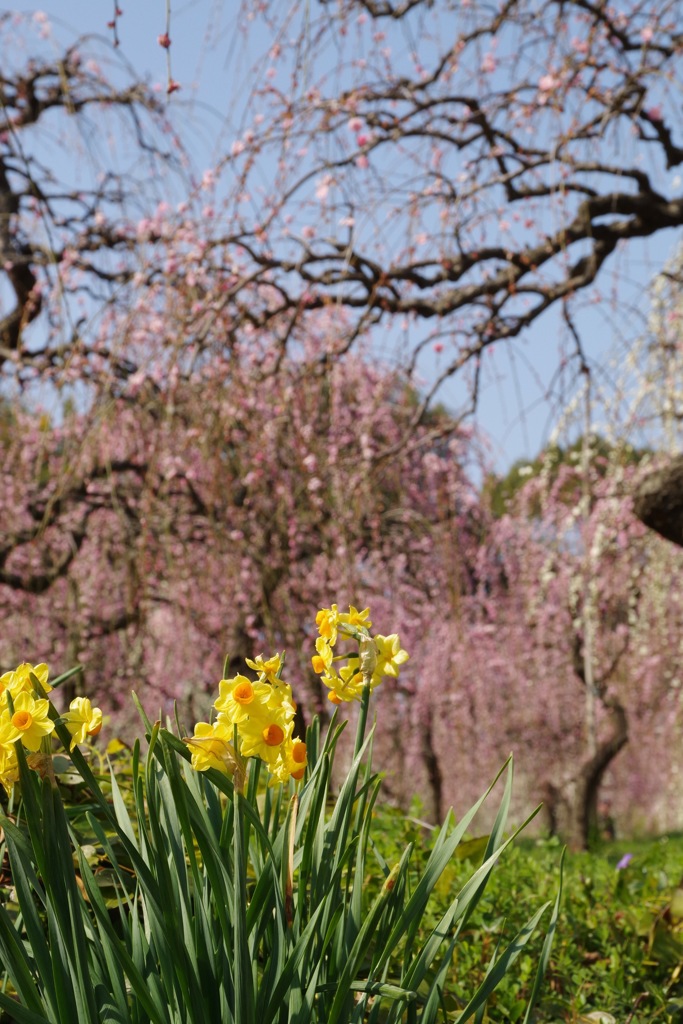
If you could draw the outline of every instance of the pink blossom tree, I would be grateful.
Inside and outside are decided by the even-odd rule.
[[[479,589],[460,602],[458,614],[438,617],[419,649],[423,675],[415,735],[428,728],[441,775],[434,803],[468,802],[472,779],[492,771],[509,750],[515,749],[526,799],[544,800],[548,825],[578,847],[585,846],[596,828],[601,794],[606,796],[616,817],[628,828],[670,827],[675,818],[666,814],[676,788],[676,763],[662,753],[677,742],[680,729],[679,639],[681,634],[680,558],[671,546],[646,530],[633,514],[631,493],[638,469],[615,461],[603,476],[594,476],[592,505],[586,518],[581,511],[583,481],[580,466],[562,465],[556,475],[542,474],[526,483],[506,515],[492,523],[480,551]],[[586,605],[592,605],[594,617],[591,675],[586,670]],[[450,754],[454,772],[444,770]]]
[[[170,711],[172,699],[200,704],[227,650],[235,661],[271,646],[287,649],[287,672],[306,694],[308,712],[321,706],[300,624],[330,599],[371,605],[379,628],[398,628],[413,658],[393,689],[378,741],[413,767],[437,813],[466,794],[513,744],[520,749],[528,796],[546,791],[552,812],[577,843],[585,840],[601,785],[628,733],[651,721],[651,736],[673,736],[679,722],[673,688],[680,608],[662,601],[655,544],[629,515],[626,470],[595,482],[591,507],[577,517],[580,473],[525,489],[523,505],[496,523],[464,474],[469,434],[416,386],[420,356],[436,344],[445,350],[442,376],[466,374],[475,406],[484,350],[518,336],[553,305],[562,305],[569,321],[620,245],[683,224],[683,201],[669,172],[683,161],[674,88],[683,49],[675,1],[631,0],[617,11],[602,3],[515,0],[494,11],[487,5],[374,0],[281,4],[266,1],[243,6],[244,26],[266,19],[273,41],[265,74],[255,79],[243,127],[209,171],[192,169],[166,103],[114,64],[104,73],[82,42],[56,60],[52,45],[26,60],[14,43],[24,23],[0,19],[3,109],[0,142],[1,357],[8,404],[2,427],[0,585],[2,662],[30,659],[85,664],[89,691],[117,711],[133,686]],[[86,153],[99,152],[95,174],[50,166],[50,141],[80,125],[89,130]],[[400,370],[377,358],[384,326],[406,332],[410,359]],[[651,796],[664,776],[621,773],[623,798]],[[595,722],[586,732],[585,693],[595,698]],[[588,658],[585,624],[597,618],[609,628],[592,631]],[[405,799],[405,781],[397,770],[389,784]],[[161,45],[170,53],[172,20]]]
[[[603,3],[515,0],[496,10],[475,0],[463,4],[344,0],[338,2],[243,4],[236,31],[257,34],[263,53],[239,110],[241,127],[206,173],[192,171],[168,109],[152,93],[125,79],[123,66],[109,68],[115,87],[100,67],[88,59],[85,41],[63,56],[17,62],[17,19],[4,18],[4,130],[0,139],[0,191],[4,196],[3,272],[14,303],[3,320],[4,353],[9,362],[80,379],[105,373],[119,377],[136,373],[139,349],[121,349],[117,319],[106,309],[133,310],[141,290],[155,289],[161,316],[168,312],[163,292],[182,278],[195,296],[174,328],[175,345],[198,356],[212,341],[216,305],[229,314],[231,345],[243,326],[268,337],[273,359],[297,342],[311,313],[332,305],[347,312],[329,357],[347,349],[373,327],[405,330],[414,365],[435,344],[445,346],[439,380],[468,367],[472,401],[476,403],[483,350],[518,336],[555,304],[579,308],[582,291],[590,303],[619,246],[682,225],[683,207],[674,170],[683,160],[675,83],[681,72],[681,39],[677,1],[631,0],[617,9]],[[144,158],[136,185],[126,176],[132,162],[123,158],[93,183],[59,182],[40,154],[48,135],[95,112],[129,122],[128,142]],[[48,342],[20,343],[20,334],[42,307],[55,328]],[[161,43],[170,57],[174,23],[170,18]],[[417,421],[431,399],[427,394],[414,411]],[[97,126],[92,126],[87,145],[99,145]],[[97,300],[98,317],[84,296]],[[102,152],[101,167],[113,164]]]
[[[393,595],[399,590],[412,596],[415,631],[437,592],[431,569],[434,531],[441,520],[462,529],[463,576],[477,548],[477,498],[461,467],[468,438],[447,415],[435,411],[395,458],[377,458],[399,440],[414,410],[415,395],[403,376],[355,355],[321,367],[314,377],[307,363],[284,361],[276,374],[264,374],[257,365],[229,360],[208,363],[189,381],[178,375],[163,389],[149,378],[131,380],[128,391],[87,413],[67,415],[59,426],[31,411],[11,412],[3,445],[3,494],[8,512],[0,557],[0,600],[7,625],[2,638],[2,660],[11,663],[29,642],[35,658],[32,624],[39,620],[41,657],[62,664],[80,661],[89,675],[88,688],[114,711],[128,704],[128,691],[142,680],[149,697],[169,710],[172,699],[200,707],[227,650],[235,666],[267,648],[287,649],[287,672],[300,689],[306,716],[323,707],[311,668],[312,641],[300,629],[329,598],[373,604],[386,631],[394,625]],[[319,316],[321,341],[308,337],[309,352],[335,329],[336,319]]]

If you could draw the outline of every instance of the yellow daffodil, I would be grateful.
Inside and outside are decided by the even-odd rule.
[[[15,750],[12,746],[11,750],[0,749],[0,783],[9,794],[14,784],[17,780],[19,776],[18,764]]]
[[[277,680],[279,672],[282,666],[282,659],[280,654],[276,654],[265,660],[262,654],[258,654],[255,659],[245,659],[248,667],[257,672],[266,680],[272,683]]]
[[[89,699],[84,697],[78,697],[71,701],[69,711],[64,715],[63,719],[72,738],[70,746],[71,751],[77,745],[85,742],[87,737],[94,737],[100,732],[102,725],[102,711],[98,708],[93,708]]]
[[[9,710],[4,710],[0,716],[0,783],[9,793],[18,777],[18,764],[16,755],[15,742],[20,736],[19,730],[12,724]]]
[[[213,723],[199,722],[195,727],[194,736],[183,739],[191,753],[191,763],[193,768],[198,771],[205,771],[210,768],[214,768],[227,775],[233,775],[240,766],[240,760],[232,743],[233,735],[233,724],[220,720]]]
[[[331,647],[336,643],[339,621],[339,615],[337,605],[333,604],[330,608],[324,608],[318,611],[316,618],[316,623],[320,636],[328,641]]]
[[[20,732],[12,723],[9,711],[5,709],[0,716],[0,756],[7,753],[14,753],[14,743],[20,736]]]
[[[14,670],[4,673],[0,678],[0,706],[7,707],[7,691],[11,694],[14,700],[22,691],[33,695],[34,689],[31,674],[35,675],[45,692],[49,692],[52,688],[47,681],[49,673],[48,665],[42,663],[34,666],[29,663],[22,663]]]
[[[306,742],[299,740],[294,740],[286,753],[291,775],[294,779],[298,781],[302,779],[307,765],[307,753]]]
[[[313,670],[319,675],[330,672],[333,659],[333,652],[328,640],[321,636],[317,638],[315,646],[317,654],[312,657],[312,662]]]
[[[282,717],[288,722],[293,719],[296,711],[296,702],[293,700],[291,686],[279,680],[277,685],[271,686],[271,693],[267,705],[267,711],[268,715],[274,715],[277,717]]]
[[[243,779],[246,759],[256,756],[266,763],[272,776],[271,785],[304,778],[307,762],[305,742],[293,738],[296,707],[289,684],[279,677],[285,660],[279,653],[267,659],[261,653],[253,659],[246,659],[248,666],[259,675],[255,682],[243,675],[221,681],[214,708],[218,714],[215,723],[197,723],[194,735],[184,741],[191,750],[193,768],[203,771],[212,766],[231,775],[240,764]],[[398,635],[370,637],[368,630],[371,625],[369,608],[359,609],[351,604],[347,613],[340,613],[336,604],[319,610],[316,617],[318,631],[312,665],[329,691],[328,697],[335,704],[360,699],[366,689],[374,689],[385,676],[398,676],[400,667],[409,657],[401,647]],[[358,643],[358,656],[335,655],[333,649],[339,634]]]
[[[339,622],[354,626],[359,626],[367,628],[371,627],[372,622],[369,618],[370,611],[369,606],[360,611],[353,606],[349,606],[349,613],[339,613]]]
[[[214,708],[225,717],[226,723],[239,723],[251,715],[265,714],[267,705],[272,696],[272,687],[266,682],[253,682],[243,675],[238,675],[229,680],[221,680],[219,684],[219,695],[214,704]]]
[[[34,699],[30,693],[22,690],[14,700],[14,711],[11,717],[11,723],[18,731],[23,745],[29,750],[35,752],[40,748],[43,737],[49,735],[54,729],[54,722],[48,718],[49,701],[45,699]]]
[[[302,740],[294,739],[284,744],[276,761],[270,767],[272,778],[269,785],[275,785],[279,783],[287,783],[291,777],[299,782],[304,776],[307,763],[306,745]]]
[[[399,677],[399,667],[409,659],[408,653],[400,647],[400,641],[397,634],[392,634],[387,636],[377,635],[373,639],[377,649],[377,660],[373,675],[378,679],[383,676]]]
[[[241,753],[243,757],[258,756],[270,766],[276,763],[282,752],[282,745],[291,739],[293,727],[293,721],[278,715],[278,721],[274,718],[267,720],[257,717],[248,719],[238,725],[241,744]]]
[[[49,672],[47,664],[43,663],[33,666],[28,663],[22,663],[16,670],[17,677],[21,679],[24,689],[28,692],[33,692],[33,684],[29,676],[33,674],[39,681],[43,690],[47,693],[51,691],[52,687],[47,683]]]
[[[359,700],[362,694],[364,682],[363,673],[359,670],[359,658],[349,658],[347,664],[340,668],[338,673],[333,670],[326,673],[321,677],[322,683],[330,689],[328,699],[333,703],[338,704],[355,700]]]
[[[15,694],[12,689],[12,685],[14,678],[14,672],[8,672],[0,676],[0,708],[7,708],[8,704],[7,697],[8,693],[12,693],[13,698]]]

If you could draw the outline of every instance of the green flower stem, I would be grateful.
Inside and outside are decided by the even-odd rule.
[[[357,726],[356,739],[354,753],[354,758],[358,755],[364,743],[368,717],[371,692],[370,682],[369,679],[365,681],[361,697],[359,715]]]

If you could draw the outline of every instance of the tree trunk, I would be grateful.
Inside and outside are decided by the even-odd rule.
[[[586,760],[572,777],[562,795],[567,807],[566,823],[563,832],[568,845],[574,850],[586,850],[597,833],[598,821],[598,799],[600,787],[607,769],[616,756],[628,741],[628,722],[625,710],[621,704],[614,700],[607,705],[611,711],[611,725],[610,732],[603,740],[599,740],[595,753]]]
[[[432,799],[432,809],[433,820],[438,823],[442,822],[443,800],[443,779],[437,755],[434,746],[433,723],[433,711],[430,706],[426,720],[421,726],[420,736],[421,742],[421,756],[426,769],[428,783]]]

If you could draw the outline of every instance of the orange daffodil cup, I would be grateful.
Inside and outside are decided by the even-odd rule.
[[[49,668],[43,663],[34,666],[26,662],[0,676],[0,783],[8,792],[18,777],[18,768],[16,748],[17,740],[29,752],[34,753],[45,748],[45,743],[54,731],[55,727],[54,717],[50,715],[50,701],[40,694],[48,694],[53,688],[48,682]],[[71,702],[70,709],[62,718],[72,738],[70,749],[98,734],[102,723],[102,714],[99,708],[93,708],[88,698],[78,697]]]

